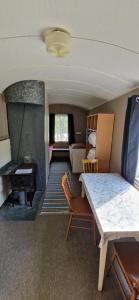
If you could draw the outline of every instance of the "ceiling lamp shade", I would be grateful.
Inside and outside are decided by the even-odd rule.
[[[61,28],[52,28],[54,29],[46,30],[44,33],[44,40],[46,44],[47,50],[47,52],[54,56],[59,57],[63,57],[69,53],[70,52],[71,42],[71,37],[68,31],[65,30]]]

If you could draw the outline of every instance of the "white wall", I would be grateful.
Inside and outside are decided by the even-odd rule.
[[[0,168],[10,161],[11,160],[11,156],[10,141],[9,139],[5,139],[7,140],[0,141]],[[7,182],[7,178],[1,177],[0,178],[0,206],[1,206],[7,197],[8,195],[8,189]]]

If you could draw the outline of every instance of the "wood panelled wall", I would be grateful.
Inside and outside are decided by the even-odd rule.
[[[49,113],[62,114],[73,114],[74,121],[75,133],[75,141],[76,143],[81,142],[85,142],[86,130],[86,122],[87,112],[85,109],[75,106],[71,105],[59,104],[51,104],[53,105],[49,105]],[[80,132],[82,134],[77,134]]]
[[[91,110],[89,114],[98,113],[98,112],[109,113],[114,113],[115,117],[114,125],[113,138],[112,146],[111,159],[110,166],[111,172],[121,172],[121,163],[122,147],[123,137],[124,127],[125,117],[127,105],[128,97],[132,96],[133,95],[139,95],[139,89],[137,89],[133,91],[113,100],[106,103],[96,108]]]

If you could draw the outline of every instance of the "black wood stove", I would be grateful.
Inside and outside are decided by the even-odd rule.
[[[22,190],[25,194],[25,202],[27,206],[29,202],[31,207],[32,205],[33,198],[36,190],[36,173],[37,165],[34,163],[24,163],[19,165],[16,168],[9,173],[10,183],[12,191],[13,194],[15,193],[13,192],[22,192]],[[14,195],[13,195],[13,199],[14,199]],[[14,204],[14,201],[13,202]]]

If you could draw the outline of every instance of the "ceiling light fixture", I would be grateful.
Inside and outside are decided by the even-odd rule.
[[[50,54],[57,57],[63,57],[69,53],[70,52],[71,42],[71,37],[69,32],[62,28],[50,28],[52,29],[45,30],[43,34],[44,40],[45,44],[46,42],[47,52]]]

